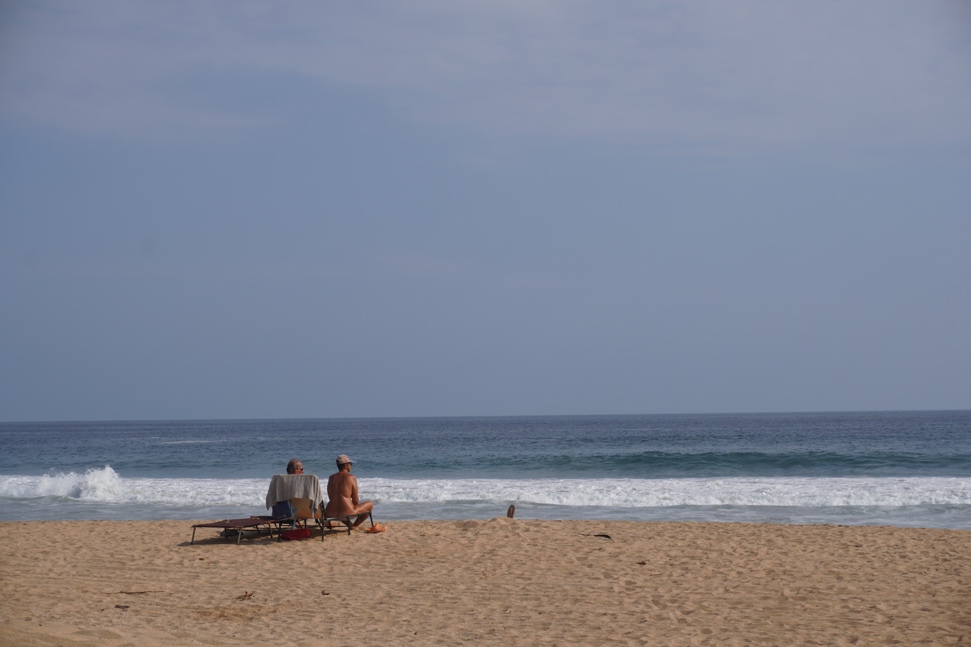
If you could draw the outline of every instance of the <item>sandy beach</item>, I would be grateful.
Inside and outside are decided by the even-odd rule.
[[[546,521],[499,518],[487,520],[391,522],[385,534],[333,534],[295,543],[247,537],[238,545],[219,537],[216,530],[201,528],[191,546],[191,521],[0,523],[0,645],[228,645],[232,644],[517,645],[945,645],[971,642],[971,531],[800,525]]]

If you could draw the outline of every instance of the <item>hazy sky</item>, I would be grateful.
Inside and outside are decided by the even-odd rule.
[[[21,2],[0,4],[0,420],[130,419],[643,413],[971,408],[971,4],[961,0],[590,2],[413,0],[408,2]]]

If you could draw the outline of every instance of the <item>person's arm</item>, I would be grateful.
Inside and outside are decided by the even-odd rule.
[[[359,504],[358,484],[357,480],[355,476],[351,476],[351,499],[354,506],[358,506]]]

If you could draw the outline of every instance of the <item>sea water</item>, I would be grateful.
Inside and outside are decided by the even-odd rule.
[[[271,475],[283,472],[288,458],[301,458],[308,473],[331,474],[337,453],[353,457],[363,497],[376,500],[376,516],[382,520],[487,518],[502,515],[513,502],[519,518],[730,521],[911,526],[971,529],[971,411],[913,412],[364,419],[0,423],[0,520],[109,519],[195,519],[236,517],[265,513],[264,499]]]

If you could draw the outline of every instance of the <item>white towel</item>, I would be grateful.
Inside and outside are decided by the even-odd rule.
[[[279,474],[272,477],[266,497],[266,509],[270,508],[278,502],[295,498],[310,498],[315,509],[321,505],[324,499],[319,478],[312,474]]]

